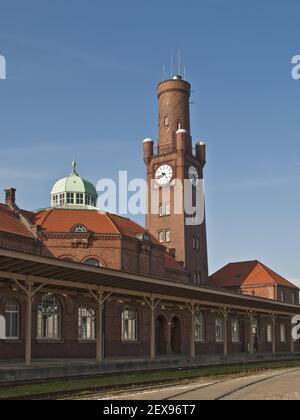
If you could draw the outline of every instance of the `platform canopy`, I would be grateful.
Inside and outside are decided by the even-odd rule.
[[[170,281],[165,279],[118,271],[99,267],[95,267],[73,262],[15,251],[10,249],[0,248],[0,282],[15,281],[20,283],[31,282],[38,286],[42,286],[64,292],[68,290],[77,291],[96,291],[100,289],[104,292],[112,293],[118,295],[125,295],[139,297],[156,297],[161,299],[180,303],[193,302],[211,307],[227,306],[237,310],[253,310],[263,313],[276,313],[284,315],[300,314],[300,306],[281,302],[234,293],[219,289],[214,289],[181,282]]]

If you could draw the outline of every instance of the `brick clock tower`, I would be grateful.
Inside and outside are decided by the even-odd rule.
[[[190,282],[205,285],[208,281],[207,242],[206,237],[206,227],[205,216],[201,224],[187,225],[185,212],[177,212],[178,201],[184,202],[184,190],[190,181],[190,189],[193,193],[193,200],[195,200],[197,186],[203,179],[203,171],[206,161],[206,149],[204,143],[198,143],[195,150],[193,149],[190,125],[190,105],[191,85],[179,76],[173,76],[171,80],[164,81],[158,85],[157,90],[159,102],[159,135],[157,152],[154,148],[154,142],[151,138],[144,141],[144,160],[147,168],[148,198],[148,213],[146,217],[146,227],[183,265],[189,273]],[[175,192],[175,179],[180,180],[185,187],[181,190],[182,197],[178,200],[178,191]],[[152,189],[156,191],[156,199],[157,211],[153,213],[153,198]],[[167,186],[170,193],[163,194]]]

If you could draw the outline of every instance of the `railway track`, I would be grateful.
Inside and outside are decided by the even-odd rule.
[[[262,383],[297,372],[299,372],[299,369],[294,369],[283,372],[279,372],[263,376],[257,377],[245,384],[235,387],[232,389],[222,393],[218,393],[218,390],[216,390],[216,395],[208,399],[217,401],[226,400],[237,400],[244,396],[250,388]],[[187,391],[179,393],[169,396],[163,400],[166,401],[177,400],[184,400],[184,397],[188,397],[198,391],[201,397],[201,393],[207,394],[212,396],[215,391],[214,388],[218,388],[223,385],[227,383],[231,387],[234,381],[223,380],[225,381],[217,381],[213,383],[204,386],[200,386],[190,389]]]
[[[285,376],[296,372],[300,372],[299,368],[295,369],[279,370],[274,371],[268,374],[265,370],[254,370],[251,376],[245,376],[235,379],[214,380],[210,382],[208,377],[206,382],[198,383],[194,387],[190,382],[193,378],[183,380],[178,383],[178,381],[163,381],[144,384],[134,384],[126,386],[105,387],[96,389],[85,389],[73,391],[55,392],[48,395],[35,395],[17,398],[23,400],[33,399],[34,400],[62,400],[66,399],[79,400],[125,400],[130,396],[131,401],[138,397],[137,400],[142,399],[151,398],[156,395],[158,400],[165,401],[192,399],[197,400],[219,400],[238,399],[246,394],[250,388],[261,383],[269,381],[276,378]],[[238,382],[243,382],[240,386]],[[171,393],[176,390],[177,392]],[[194,395],[194,398],[190,397]]]

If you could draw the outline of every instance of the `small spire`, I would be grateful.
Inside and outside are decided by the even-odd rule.
[[[75,174],[73,175],[78,175],[76,170],[77,164],[78,163],[74,160],[73,159],[72,166],[72,175]]]

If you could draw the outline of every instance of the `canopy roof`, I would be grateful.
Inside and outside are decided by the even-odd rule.
[[[140,297],[149,297],[154,296],[169,301],[175,301],[182,304],[192,302],[214,307],[226,306],[233,309],[246,311],[251,310],[266,313],[276,313],[285,315],[300,314],[300,306],[291,304],[243,295],[226,291],[166,280],[154,277],[145,276],[97,267],[88,266],[73,262],[64,261],[53,258],[37,256],[32,254],[19,252],[4,248],[0,248],[0,279],[13,281],[26,282],[30,281],[38,285],[45,285],[45,287],[54,287],[56,291],[77,290],[92,290],[96,291],[100,289],[112,293]]]

